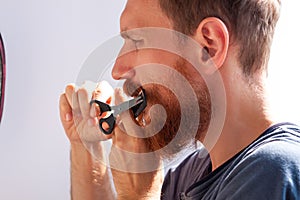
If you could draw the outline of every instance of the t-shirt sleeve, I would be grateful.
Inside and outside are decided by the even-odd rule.
[[[293,200],[300,199],[300,160],[299,143],[281,141],[280,141],[267,144],[263,147],[253,151],[245,156],[242,162],[234,166],[230,173],[225,177],[223,181],[216,199],[221,200],[225,199],[236,200],[251,200],[262,199],[271,200],[285,200],[283,199]]]

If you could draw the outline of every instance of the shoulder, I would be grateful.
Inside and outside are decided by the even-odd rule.
[[[233,164],[231,168],[226,175],[223,182],[223,191],[228,195],[228,191],[236,190],[232,199],[296,199],[300,197],[300,132],[298,126],[279,126],[262,135],[258,140],[247,148]]]
[[[292,166],[296,168],[300,168],[300,131],[299,127],[291,124],[277,126],[273,129],[267,132],[258,139],[254,144],[249,146],[246,151],[242,158],[242,161],[250,165],[265,164],[271,168],[284,169],[288,168]]]

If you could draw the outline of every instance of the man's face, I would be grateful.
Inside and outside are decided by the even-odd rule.
[[[176,140],[176,145],[167,151],[169,154],[177,151],[184,146],[185,142],[189,142],[195,138],[199,139],[203,139],[210,119],[210,105],[209,96],[203,80],[195,68],[182,57],[172,52],[165,49],[151,48],[151,42],[159,43],[163,43],[167,40],[163,36],[163,30],[172,29],[172,22],[164,15],[159,6],[157,0],[128,0],[126,7],[122,14],[120,21],[121,34],[124,39],[124,45],[114,66],[112,73],[114,79],[125,79],[124,88],[124,92],[130,96],[136,96],[141,89],[145,91],[147,98],[147,107],[141,115],[136,119],[134,119],[139,126],[146,126],[157,123],[163,115],[158,110],[150,112],[152,106],[158,104],[163,106],[167,115],[164,125],[157,134],[153,134],[147,140],[151,149],[156,150],[163,148],[173,140],[180,128],[181,124],[185,121],[197,121],[197,133],[189,135],[185,135]],[[184,76],[195,95],[196,101],[192,101],[189,95],[179,96],[189,90],[180,78]],[[198,112],[192,109],[191,104],[198,104],[200,112],[200,119],[190,119],[191,115],[183,114],[186,113]],[[159,29],[152,34],[147,33],[147,27],[151,27],[162,28],[162,34],[159,34]],[[174,40],[175,46],[179,47],[179,40]]]

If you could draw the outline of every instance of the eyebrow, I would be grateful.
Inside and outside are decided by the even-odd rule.
[[[128,31],[122,31],[120,34],[123,39],[128,39],[129,37],[128,33],[126,32]]]
[[[122,30],[120,33],[121,37],[124,39],[129,39],[133,40],[132,35],[131,37],[132,32],[131,34],[129,30],[128,32],[128,28],[126,27],[123,29]]]
[[[123,29],[122,27],[120,34],[123,39],[137,40],[133,38],[137,38],[135,37],[138,36],[142,35],[142,31],[140,30],[135,29],[134,32],[128,29],[128,27],[124,27]]]

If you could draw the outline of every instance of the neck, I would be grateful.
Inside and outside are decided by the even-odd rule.
[[[222,132],[221,132],[220,136],[215,144],[211,149],[210,154],[212,161],[213,170],[221,165],[232,157],[250,144],[262,134],[264,130],[271,126],[274,122],[271,117],[264,85],[264,81],[260,80],[251,83],[248,81],[244,80],[243,75],[241,75],[229,80],[224,80],[224,82],[227,98],[226,116]]]

